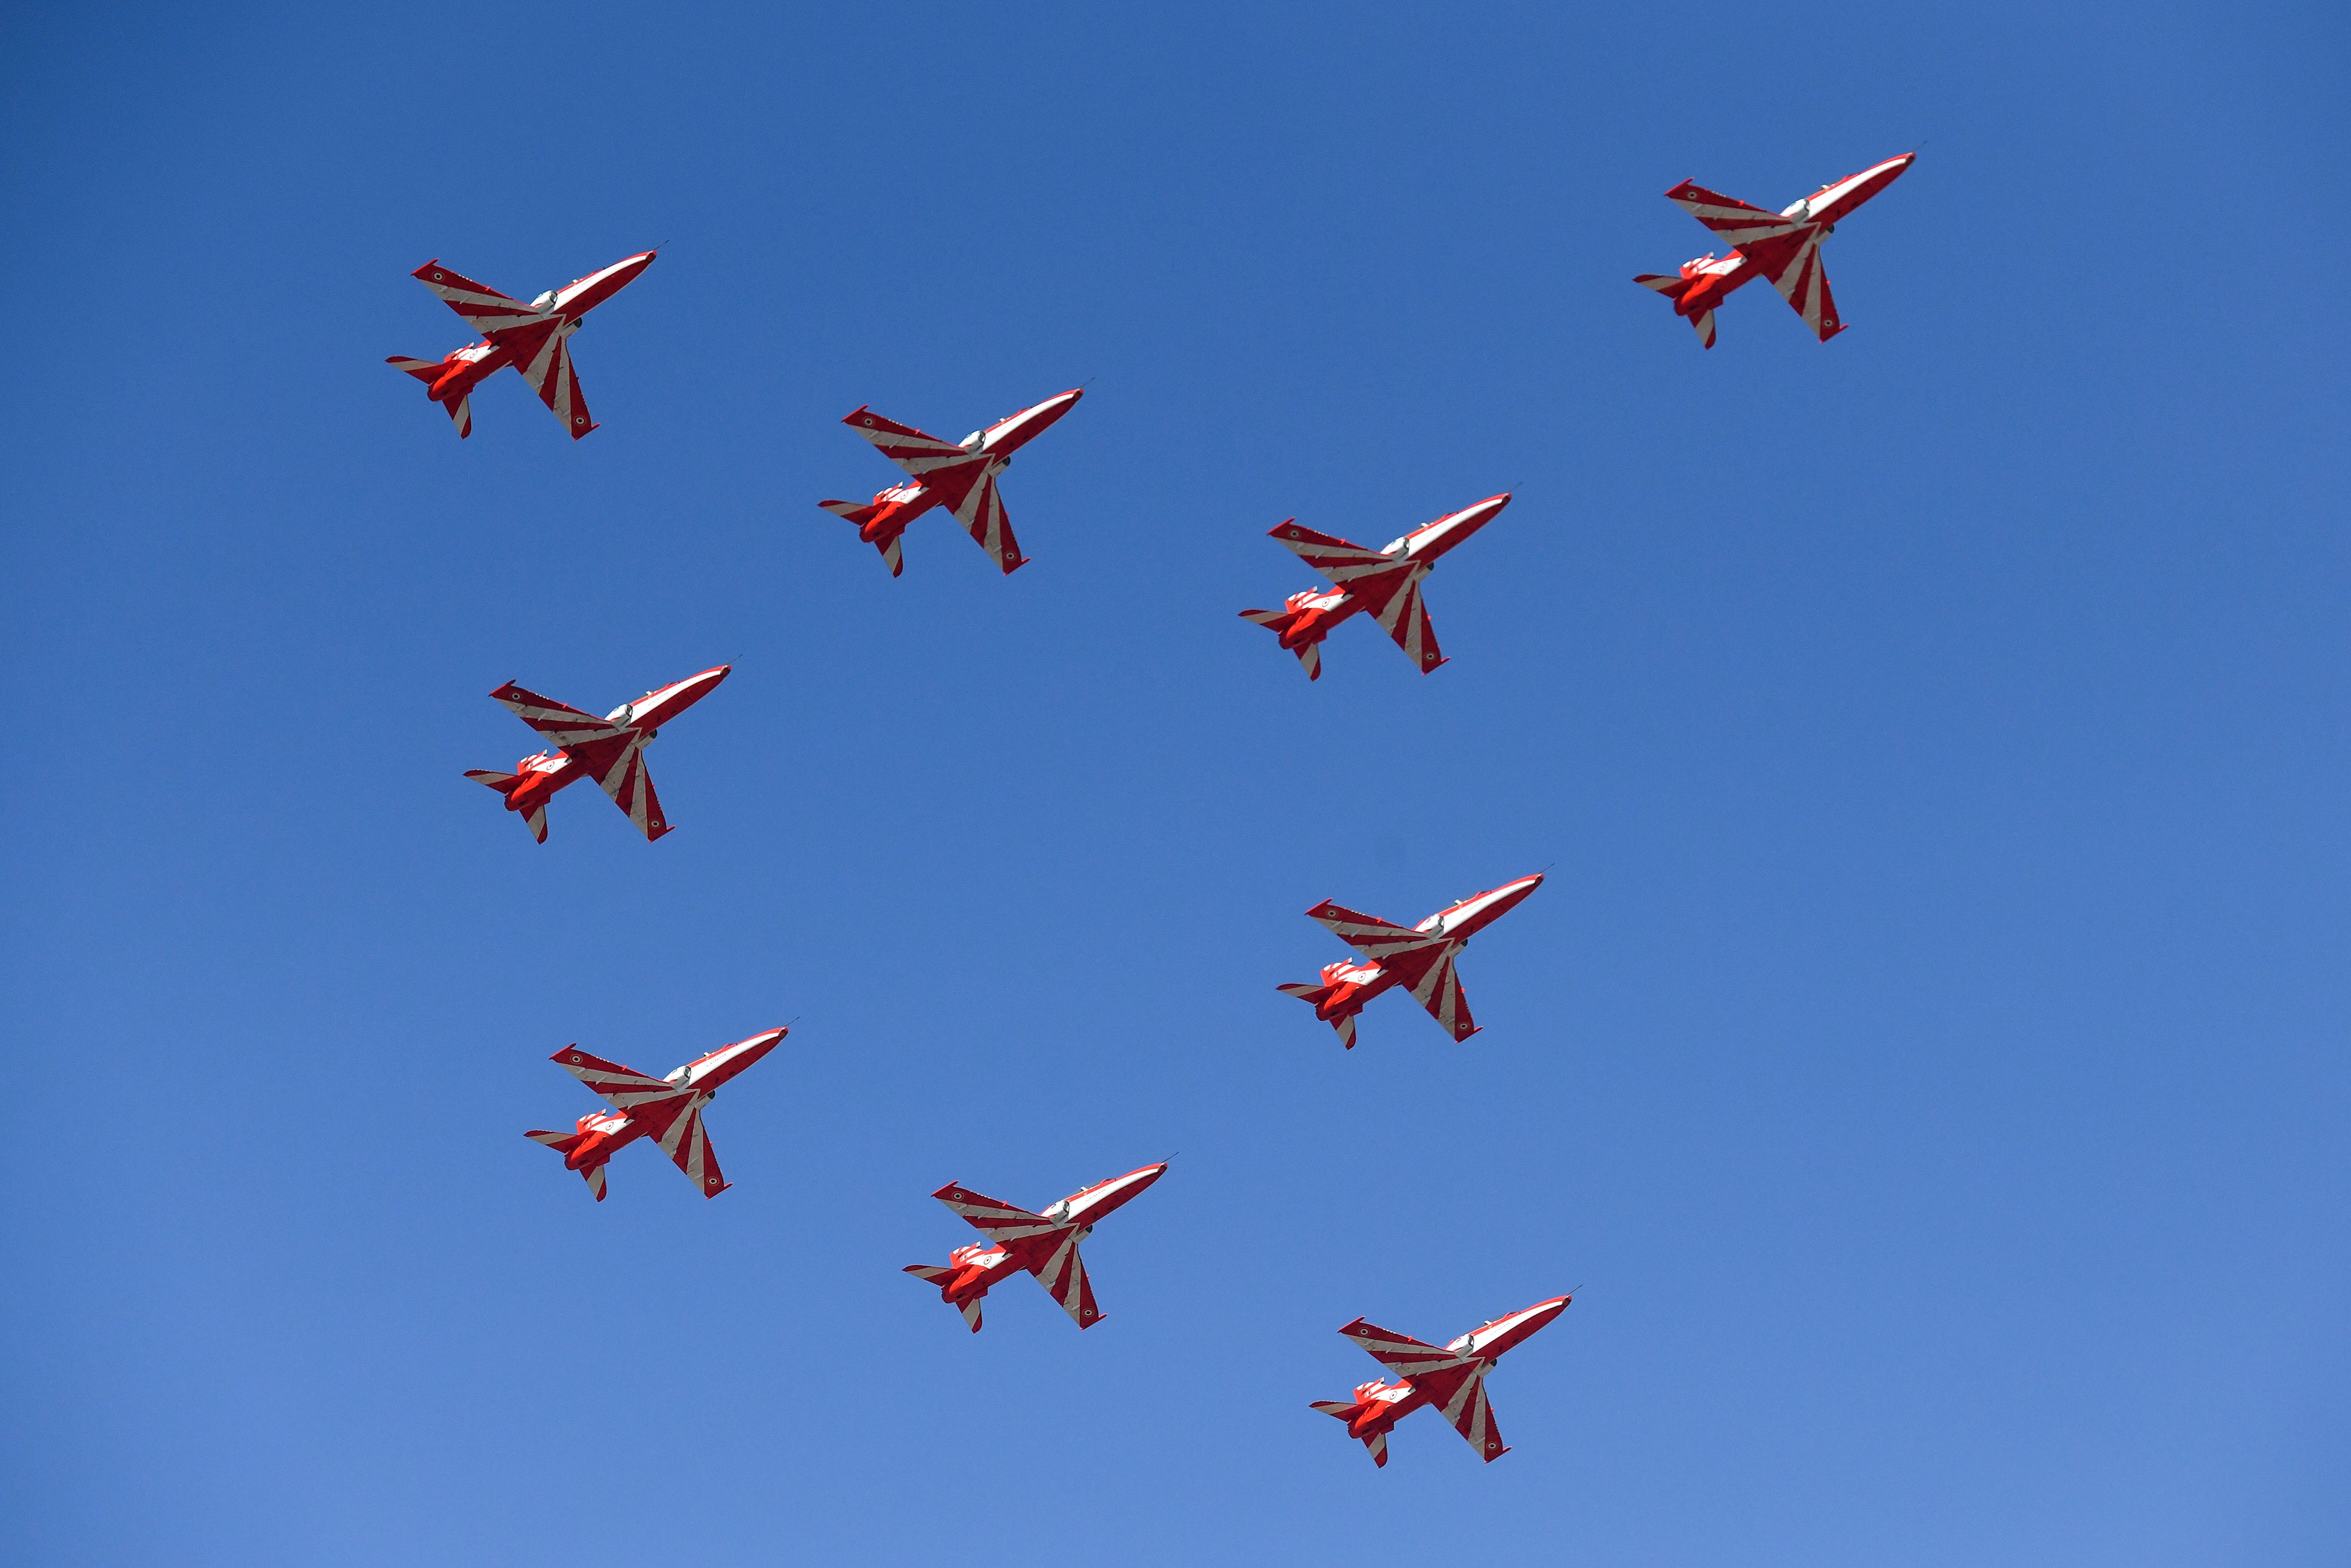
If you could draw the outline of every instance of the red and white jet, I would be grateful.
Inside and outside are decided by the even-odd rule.
[[[1439,1348],[1378,1327],[1359,1318],[1339,1331],[1400,1377],[1393,1384],[1378,1379],[1355,1387],[1353,1401],[1317,1401],[1311,1408],[1347,1422],[1349,1434],[1364,1443],[1376,1467],[1387,1463],[1387,1436],[1400,1417],[1424,1406],[1436,1406],[1488,1463],[1510,1451],[1499,1437],[1483,1381],[1502,1355],[1555,1319],[1573,1301],[1563,1295],[1485,1324]]]
[[[650,1136],[707,1198],[731,1186],[724,1179],[703,1124],[702,1113],[722,1085],[768,1053],[789,1032],[781,1027],[720,1048],[658,1080],[583,1051],[575,1044],[555,1053],[551,1059],[577,1077],[612,1108],[580,1117],[571,1134],[533,1130],[524,1135],[565,1155],[565,1168],[580,1172],[598,1203],[606,1197],[606,1165],[615,1151],[642,1137]]]
[[[514,366],[575,440],[596,428],[582,396],[567,343],[589,312],[637,277],[656,256],[651,250],[629,257],[524,304],[444,267],[435,259],[413,274],[449,306],[485,340],[454,351],[436,362],[392,355],[386,362],[425,383],[430,400],[444,405],[462,439],[471,434],[469,394],[483,381],[502,368]]]
[[[1327,900],[1305,913],[1362,954],[1363,962],[1337,961],[1322,968],[1319,984],[1290,983],[1277,989],[1313,1004],[1317,1018],[1331,1023],[1348,1050],[1355,1045],[1356,1016],[1369,1000],[1401,984],[1459,1043],[1478,1032],[1454,964],[1473,936],[1529,896],[1545,879],[1539,873],[1462,900],[1409,928],[1348,909]]]
[[[1320,679],[1320,644],[1332,628],[1360,612],[1368,612],[1425,674],[1445,662],[1422,600],[1421,585],[1439,558],[1476,532],[1509,504],[1512,497],[1505,492],[1435,520],[1375,551],[1297,525],[1293,517],[1270,531],[1270,536],[1290,549],[1332,585],[1329,591],[1305,591],[1289,597],[1280,611],[1243,610],[1241,617],[1275,631],[1283,648],[1297,654],[1310,679]]]
[[[987,1237],[988,1245],[973,1244],[952,1250],[947,1266],[909,1265],[903,1270],[939,1288],[942,1299],[960,1311],[975,1334],[982,1326],[981,1301],[993,1285],[1019,1270],[1030,1272],[1083,1331],[1101,1321],[1079,1247],[1099,1221],[1155,1182],[1168,1168],[1164,1161],[1088,1186],[1035,1214],[949,1184],[932,1195]]]
[[[1690,320],[1706,349],[1715,345],[1714,311],[1725,297],[1759,276],[1766,277],[1823,342],[1843,330],[1819,254],[1822,241],[1834,232],[1837,223],[1898,177],[1915,161],[1916,152],[1895,158],[1826,186],[1775,214],[1711,192],[1687,180],[1665,193],[1733,247],[1719,260],[1711,253],[1684,264],[1677,276],[1640,275],[1634,280],[1671,298],[1676,313]]]
[[[592,778],[651,841],[670,831],[643,758],[643,747],[657,737],[661,727],[703,698],[726,676],[732,666],[718,666],[645,695],[600,718],[507,682],[489,695],[551,742],[553,748],[521,759],[511,773],[483,769],[467,770],[464,777],[501,792],[507,810],[519,812],[538,842],[547,841],[546,806],[555,793],[583,777]]]
[[[1067,392],[967,435],[960,444],[949,443],[860,407],[843,420],[909,476],[908,481],[878,493],[865,506],[840,500],[820,501],[820,507],[858,526],[860,538],[877,547],[893,577],[903,572],[901,537],[910,523],[932,508],[944,504],[1007,575],[1027,562],[1016,540],[996,481],[1019,448],[1062,416],[1083,394],[1080,389]]]

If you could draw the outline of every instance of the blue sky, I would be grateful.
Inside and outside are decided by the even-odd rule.
[[[2331,8],[1480,9],[852,9],[23,10],[0,24],[7,348],[5,1032],[21,1069],[7,1183],[0,1510],[21,1563],[1038,1561],[2129,1563],[2327,1561],[2345,1537],[2348,886],[2344,428],[2345,19]],[[1708,248],[1660,193],[1685,176],[1771,207],[1925,140],[1921,161],[1826,249],[1848,333],[1823,348],[1764,289],[1732,300],[1712,352],[1629,279]],[[524,298],[655,243],[662,258],[573,343],[600,432],[574,446],[512,376],[478,393],[468,443],[381,361],[466,340],[408,272],[434,256]],[[949,437],[1079,382],[1090,396],[1006,476],[1029,567],[1006,580],[943,518],[911,533],[903,580],[813,504],[892,477],[839,418],[862,402]],[[1517,501],[1428,585],[1449,665],[1423,679],[1368,625],[1341,630],[1316,685],[1235,613],[1312,580],[1264,531],[1287,517],[1371,544],[1498,489]],[[593,793],[566,792],[544,849],[458,774],[534,748],[486,692],[507,677],[594,710],[721,661],[736,674],[650,754],[675,833],[648,847]],[[1343,952],[1299,913],[1325,895],[1404,920],[1544,865],[1552,878],[1463,964],[1483,1033],[1459,1048],[1399,998],[1373,1008],[1353,1054],[1274,989]],[[705,1204],[649,1149],[617,1160],[604,1206],[521,1136],[594,1103],[547,1055],[569,1041],[653,1071],[794,1017],[795,1034],[710,1113],[733,1192]],[[899,1271],[968,1235],[925,1195],[949,1179],[1030,1205],[1170,1155],[1175,1168],[1088,1246],[1105,1323],[1081,1335],[1024,1281],[999,1291],[980,1337]],[[1579,1301],[1493,1379],[1509,1458],[1486,1468],[1430,1415],[1403,1426],[1385,1472],[1307,1406],[1372,1371],[1332,1331],[1355,1315],[1436,1340],[1572,1287]]]

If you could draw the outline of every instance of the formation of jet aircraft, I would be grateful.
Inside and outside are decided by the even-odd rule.
[[[1165,1161],[1084,1187],[1036,1214],[950,1184],[932,1195],[987,1238],[987,1245],[972,1244],[954,1249],[946,1266],[907,1265],[904,1271],[938,1288],[943,1300],[959,1310],[974,1334],[982,1329],[982,1300],[993,1285],[1017,1271],[1029,1272],[1082,1331],[1102,1321],[1079,1248],[1101,1220],[1155,1182],[1167,1167]]]
[[[1731,247],[1636,281],[1667,298],[1711,349],[1719,302],[1757,276],[1767,277],[1823,341],[1843,330],[1818,252],[1837,224],[1908,169],[1914,152],[1832,183],[1774,214],[1685,181],[1667,193]],[[647,250],[522,304],[432,261],[413,274],[482,336],[435,362],[393,356],[388,362],[422,382],[464,437],[471,435],[470,393],[500,368],[514,367],[575,440],[593,429],[568,347],[588,313],[643,274],[656,254]],[[943,506],[1008,574],[1025,564],[997,485],[1012,455],[1076,405],[1082,389],[1065,392],[951,444],[860,407],[844,421],[907,476],[863,505],[828,499],[819,506],[852,524],[899,576],[907,526]],[[1366,611],[1425,674],[1444,663],[1420,591],[1437,560],[1498,515],[1512,498],[1505,492],[1440,517],[1375,551],[1286,521],[1270,534],[1317,570],[1330,586],[1291,595],[1279,611],[1244,610],[1319,680],[1322,643],[1336,625]],[[580,777],[592,777],[651,841],[669,831],[642,755],[663,726],[708,694],[730,671],[725,664],[648,693],[599,718],[507,683],[490,694],[549,742],[510,771],[470,770],[465,777],[496,789],[543,844],[548,800]],[[658,1080],[569,1045],[551,1058],[596,1092],[609,1107],[580,1117],[572,1133],[532,1130],[525,1136],[559,1153],[601,1203],[613,1153],[650,1136],[706,1197],[727,1189],[702,1120],[717,1089],[772,1051],[789,1030],[777,1028],[714,1051]],[[1310,1003],[1351,1050],[1363,1007],[1401,986],[1460,1042],[1477,1032],[1455,965],[1468,941],[1541,886],[1540,873],[1460,901],[1409,928],[1325,901],[1307,912],[1359,955],[1324,967],[1316,982],[1278,988]],[[986,1239],[951,1251],[946,1265],[907,1265],[978,1333],[988,1290],[1018,1271],[1034,1276],[1082,1331],[1102,1321],[1080,1249],[1099,1223],[1164,1175],[1164,1162],[1098,1183],[1033,1213],[950,1184],[934,1195]],[[1487,1323],[1437,1348],[1357,1319],[1341,1331],[1397,1376],[1358,1385],[1351,1400],[1316,1402],[1311,1408],[1342,1420],[1382,1468],[1395,1423],[1422,1406],[1437,1408],[1488,1462],[1504,1453],[1484,1382],[1502,1355],[1556,1318],[1572,1300],[1564,1295]]]
[[[607,1197],[606,1165],[618,1149],[649,1135],[707,1198],[728,1188],[703,1124],[702,1113],[721,1086],[768,1054],[789,1031],[779,1027],[716,1050],[657,1079],[586,1052],[574,1043],[551,1057],[605,1101],[610,1110],[580,1116],[572,1134],[534,1130],[524,1136],[564,1155],[566,1168],[580,1172],[598,1203]]]
[[[569,341],[591,310],[639,277],[656,256],[650,250],[624,259],[524,304],[445,267],[435,258],[413,274],[483,337],[434,362],[392,355],[386,362],[425,383],[429,399],[445,407],[461,439],[471,435],[470,396],[473,390],[499,369],[514,366],[575,441],[598,426],[590,417],[572,366]]]
[[[1063,416],[1083,395],[1077,388],[1008,416],[953,444],[860,407],[843,420],[907,475],[907,481],[879,492],[865,506],[840,500],[820,500],[819,507],[857,526],[861,539],[876,547],[893,577],[903,573],[902,536],[912,521],[936,507],[944,506],[1008,575],[1027,562],[1015,538],[996,481],[1019,448]]]
[[[1823,342],[1844,330],[1819,254],[1822,244],[1840,222],[1905,172],[1916,159],[1915,152],[1894,158],[1825,186],[1775,214],[1714,193],[1687,179],[1665,194],[1729,245],[1729,254],[1719,258],[1710,253],[1683,264],[1677,276],[1641,274],[1634,280],[1672,300],[1676,314],[1689,320],[1706,349],[1715,345],[1714,310],[1728,295],[1759,276],[1765,277]]]
[[[551,748],[521,759],[513,772],[471,769],[464,777],[500,792],[507,810],[520,813],[537,841],[547,841],[546,807],[555,793],[583,777],[592,778],[651,841],[670,831],[643,758],[643,750],[664,724],[703,698],[726,676],[732,666],[718,666],[652,692],[616,708],[601,719],[507,682],[488,694],[551,742]]]
[[[1299,526],[1293,517],[1271,530],[1270,536],[1290,549],[1331,583],[1328,591],[1306,591],[1289,596],[1280,611],[1243,610],[1240,616],[1275,632],[1282,647],[1297,655],[1311,681],[1321,675],[1320,645],[1334,627],[1358,612],[1368,612],[1425,674],[1445,663],[1422,598],[1421,586],[1439,558],[1474,534],[1509,504],[1512,497],[1504,492],[1438,518],[1375,550]]]
[[[1436,1407],[1488,1463],[1509,1450],[1500,1438],[1485,1389],[1485,1379],[1504,1354],[1555,1319],[1572,1301],[1563,1295],[1484,1324],[1438,1348],[1357,1319],[1339,1331],[1398,1376],[1394,1384],[1380,1378],[1355,1387],[1352,1400],[1313,1402],[1311,1408],[1346,1422],[1349,1435],[1362,1440],[1377,1468],[1386,1466],[1388,1435],[1403,1416],[1425,1406]]]
[[[1331,1023],[1345,1048],[1352,1050],[1356,1040],[1356,1017],[1371,999],[1401,985],[1459,1042],[1478,1032],[1456,969],[1456,960],[1473,936],[1528,897],[1545,879],[1539,873],[1459,901],[1409,928],[1325,901],[1305,913],[1356,950],[1362,961],[1339,960],[1324,967],[1316,984],[1289,983],[1276,988],[1312,1004],[1317,1018]]]

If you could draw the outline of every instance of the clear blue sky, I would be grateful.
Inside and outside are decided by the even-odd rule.
[[[2351,30],[2335,6],[1558,9],[649,8],[12,11],[0,28],[5,266],[5,1031],[18,1092],[5,1144],[0,1526],[22,1564],[1007,1563],[2166,1563],[2335,1561],[2347,1533],[2351,888],[2343,267]],[[1713,353],[1630,279],[1708,248],[1660,193],[1685,176],[1771,207],[1925,140],[1923,158],[1826,250],[1848,333],[1824,349],[1763,288],[1732,300]],[[600,431],[575,447],[512,376],[483,391],[467,443],[382,358],[457,348],[463,327],[406,275],[434,256],[525,298],[655,243],[662,258],[574,342]],[[916,525],[902,581],[813,504],[892,477],[839,418],[862,402],[949,437],[1081,382],[1090,397],[1013,466],[1004,490],[1032,565],[1006,580],[943,518]],[[1318,685],[1236,614],[1312,581],[1264,531],[1286,517],[1372,544],[1498,489],[1518,500],[1429,584],[1448,666],[1424,679],[1368,625],[1337,633]],[[543,849],[460,770],[512,764],[533,738],[484,694],[507,677],[596,711],[720,661],[737,673],[651,753],[674,835],[649,847],[593,792],[564,795]],[[712,1109],[732,1193],[706,1204],[650,1149],[622,1156],[604,1206],[520,1134],[594,1104],[547,1056],[570,1040],[652,1071],[793,1017],[794,1036]],[[1552,878],[1463,965],[1483,1033],[1459,1048],[1401,998],[1374,1008],[1353,1054],[1274,988],[1343,952],[1299,913],[1325,895],[1404,920],[1546,864]],[[1089,1244],[1105,1323],[1082,1336],[1026,1281],[1003,1287],[978,1337],[899,1270],[968,1236],[927,1194],[950,1179],[1025,1204],[1170,1155],[1173,1171]],[[1384,1473],[1307,1406],[1372,1372],[1332,1331],[1356,1314],[1434,1340],[1572,1287],[1580,1300],[1493,1380],[1509,1458],[1486,1468],[1431,1416],[1402,1427]]]

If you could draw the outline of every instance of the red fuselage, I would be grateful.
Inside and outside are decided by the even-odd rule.
[[[942,1300],[957,1306],[983,1298],[994,1284],[1016,1273],[1035,1271],[1069,1239],[1083,1241],[1099,1221],[1155,1183],[1166,1169],[1165,1164],[1147,1167],[1093,1185],[1072,1195],[1044,1211],[1046,1218],[1059,1222],[1055,1230],[998,1244],[975,1243],[955,1249],[948,1258],[951,1273],[938,1280]]]
[[[1464,1377],[1482,1377],[1492,1371],[1501,1356],[1557,1318],[1573,1298],[1555,1298],[1483,1326],[1451,1342],[1445,1350],[1478,1359],[1469,1370],[1449,1372],[1429,1388],[1405,1377],[1393,1382],[1378,1379],[1354,1387],[1353,1405],[1343,1413],[1350,1435],[1368,1444],[1388,1434],[1401,1418],[1426,1406],[1444,1406]],[[1343,1415],[1339,1407],[1325,1407],[1332,1415]]]
[[[1676,314],[1696,319],[1717,308],[1729,294],[1776,267],[1778,253],[1793,253],[1803,242],[1809,229],[1824,235],[1834,233],[1835,225],[1886,187],[1910,166],[1915,154],[1907,154],[1825,186],[1783,210],[1782,214],[1809,227],[1738,248],[1719,259],[1711,253],[1683,264],[1678,272],[1694,284],[1673,302]]]
[[[1487,926],[1514,908],[1541,885],[1544,875],[1540,873],[1458,902],[1420,923],[1415,929],[1450,936],[1456,952]],[[1319,977],[1330,993],[1315,1003],[1316,1018],[1330,1023],[1361,1012],[1368,1002],[1402,982],[1403,976],[1368,960],[1341,960],[1324,967]]]
[[[1395,558],[1400,568],[1408,567],[1424,576],[1441,557],[1473,535],[1510,503],[1510,495],[1503,493],[1437,519],[1390,543],[1383,552]],[[1292,651],[1326,639],[1332,630],[1364,609],[1367,600],[1347,589],[1308,590],[1289,597],[1283,603],[1288,614],[1278,622],[1271,623],[1284,650]]]
[[[968,449],[997,455],[988,470],[999,474],[1009,463],[1013,454],[1066,413],[1082,395],[1081,389],[1071,391],[1014,414],[965,439]],[[910,480],[875,494],[872,500],[872,515],[859,526],[859,538],[880,549],[900,537],[914,521],[942,503],[940,495],[919,481]]]
[[[694,1089],[693,1106],[697,1110],[713,1100],[718,1088],[768,1054],[784,1037],[784,1031],[778,1030],[721,1048],[675,1071],[668,1081]],[[579,1117],[575,1126],[580,1139],[565,1155],[566,1169],[585,1172],[606,1164],[616,1152],[648,1134],[650,1126],[623,1112],[607,1109]]]
[[[567,338],[582,326],[585,316],[642,274],[656,256],[651,252],[637,255],[539,298],[553,336]],[[517,362],[514,348],[485,340],[451,352],[442,361],[443,373],[428,386],[428,396],[434,402],[454,407],[468,397],[473,390],[497,371]],[[534,346],[549,334],[539,333],[530,339]]]
[[[650,693],[613,711],[606,719],[622,729],[621,737],[601,738],[578,748],[600,752],[618,751],[637,735],[648,743],[656,737],[661,727],[698,702],[726,678],[732,666],[718,666]],[[544,810],[554,795],[580,779],[596,776],[569,751],[547,750],[521,759],[515,768],[515,782],[504,793],[506,810],[527,814]]]

